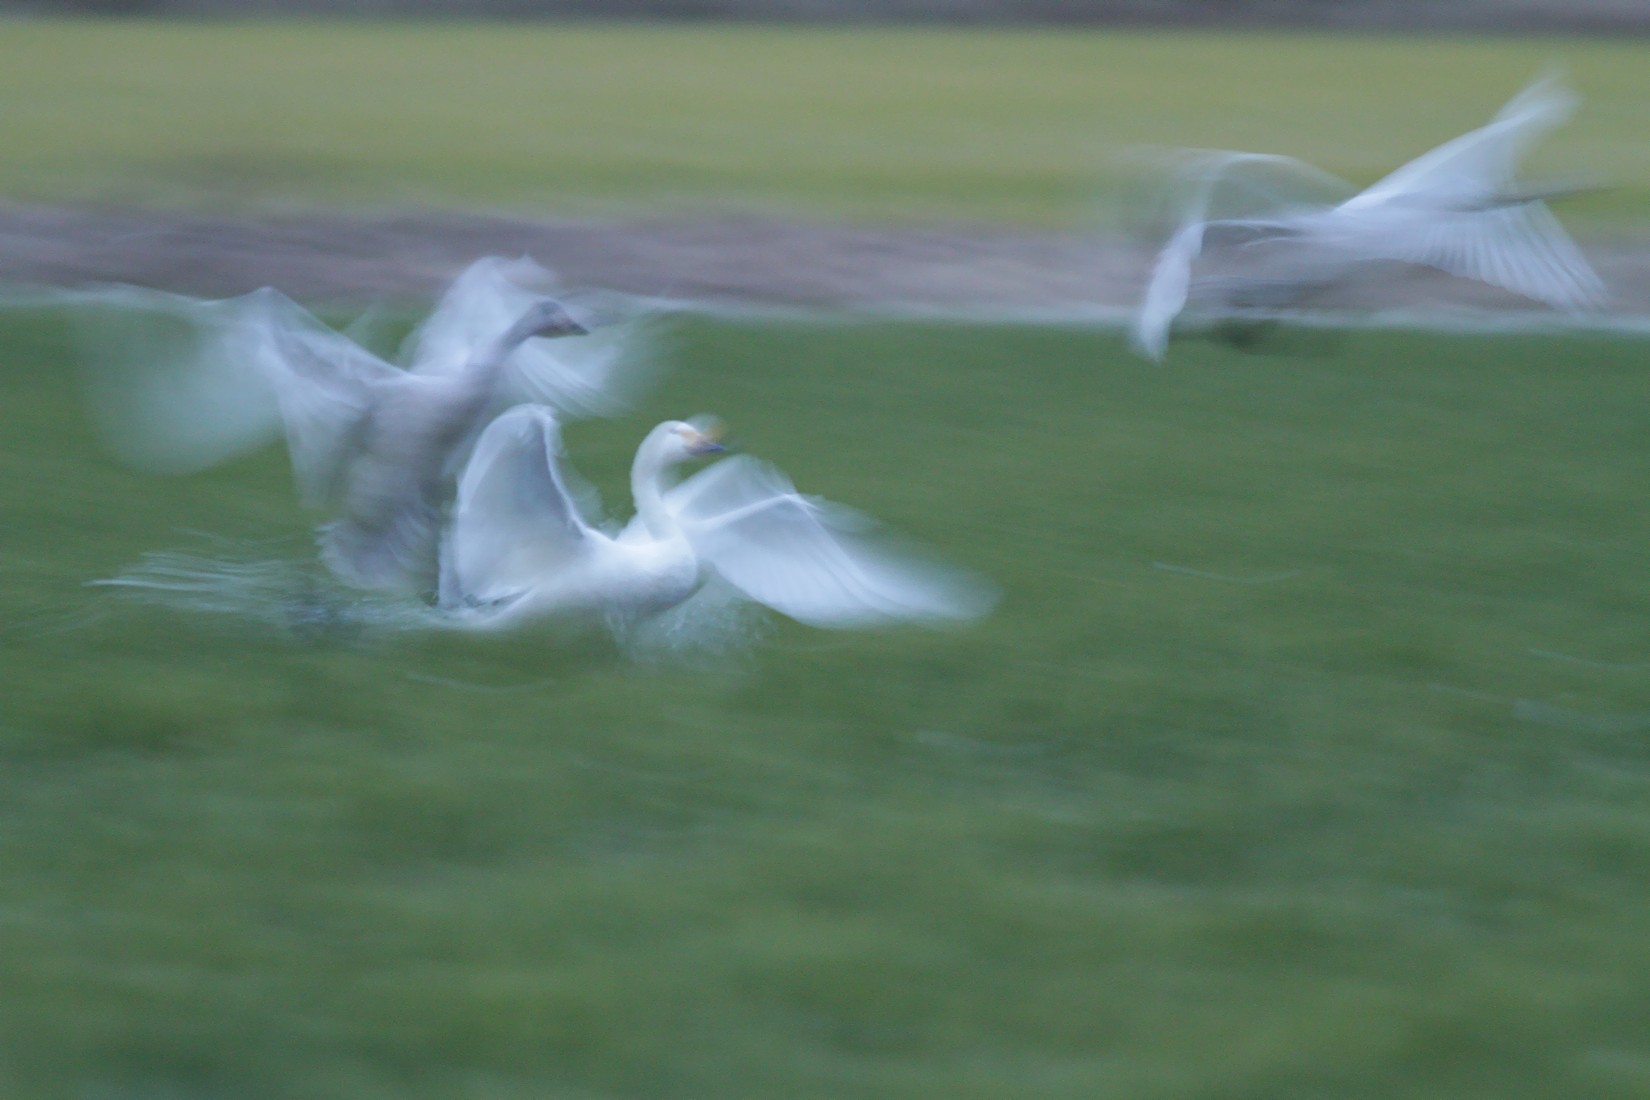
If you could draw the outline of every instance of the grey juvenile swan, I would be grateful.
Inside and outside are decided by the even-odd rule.
[[[612,325],[589,335],[564,305],[530,284],[547,284],[550,275],[531,261],[487,258],[465,270],[407,342],[406,369],[391,364],[269,287],[230,301],[210,302],[125,287],[90,294],[105,322],[90,329],[94,404],[118,449],[146,466],[170,470],[198,469],[284,433],[301,498],[335,517],[321,528],[321,557],[339,578],[360,588],[427,591],[435,584],[440,523],[458,472],[482,429],[500,410],[520,401],[543,402],[572,417],[618,411],[622,391],[635,375],[636,325]],[[134,338],[132,323],[108,324],[111,307],[117,323],[135,316],[153,328],[157,319],[173,330],[170,343]],[[539,337],[579,336],[549,343]]]
[[[317,324],[282,295],[266,292],[265,367],[274,385],[296,477],[306,503],[330,510],[337,518],[321,527],[321,558],[346,583],[369,589],[428,588],[433,581],[440,527],[451,478],[501,397],[502,375],[512,354],[531,338],[582,335],[585,331],[557,300],[545,299],[528,308],[505,332],[481,343],[451,369],[436,371],[400,370]]]

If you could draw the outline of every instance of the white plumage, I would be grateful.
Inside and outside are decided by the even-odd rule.
[[[1578,99],[1552,77],[1532,84],[1506,104],[1489,124],[1437,147],[1360,192],[1329,175],[1285,157],[1233,152],[1208,153],[1193,159],[1181,179],[1182,207],[1176,228],[1158,256],[1129,336],[1135,348],[1152,359],[1162,359],[1174,319],[1200,291],[1228,306],[1257,301],[1287,302],[1380,262],[1423,265],[1502,288],[1561,309],[1578,310],[1597,305],[1606,297],[1603,284],[1541,199],[1563,191],[1519,188],[1514,175],[1521,156],[1535,140],[1568,119]],[[1199,282],[1192,268],[1206,250],[1229,246],[1251,274]],[[1292,178],[1293,190],[1340,191],[1339,201],[1288,199],[1251,179],[1269,173]],[[1250,207],[1238,216],[1218,216],[1217,203],[1236,194]]]
[[[614,536],[583,515],[564,476],[558,426],[551,410],[525,405],[504,413],[485,430],[460,481],[457,505],[444,547],[442,593],[458,625],[480,629],[511,627],[539,619],[587,618],[625,625],[683,604],[714,576],[745,597],[809,625],[836,628],[870,626],[898,621],[960,620],[983,614],[995,600],[990,588],[970,576],[886,545],[865,516],[800,495],[778,470],[747,456],[732,456],[672,486],[667,471],[689,458],[721,449],[701,425],[670,420],[653,428],[637,450],[630,479],[637,515]]]

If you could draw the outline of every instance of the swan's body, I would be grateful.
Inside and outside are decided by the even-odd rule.
[[[136,382],[151,375],[129,360],[155,350],[102,335],[100,375],[121,379],[103,419],[119,424],[112,435],[145,464],[170,469],[198,468],[258,444],[284,430],[301,498],[337,517],[321,529],[322,557],[340,578],[355,586],[377,589],[426,589],[435,581],[440,522],[455,478],[482,428],[502,408],[518,400],[544,402],[572,416],[616,411],[615,388],[630,359],[623,334],[610,331],[553,346],[533,338],[586,333],[564,307],[529,284],[548,282],[549,274],[530,261],[488,258],[467,268],[409,340],[408,368],[397,367],[324,324],[282,294],[267,288],[240,299],[212,303],[136,290],[102,292],[97,300],[130,315],[182,324],[193,340],[185,349],[166,348],[171,376],[163,387]],[[134,417],[129,407],[135,396],[145,411]],[[204,418],[230,427],[196,426]]]
[[[511,355],[530,338],[583,334],[583,330],[555,300],[546,299],[529,308],[511,327],[476,348],[455,370],[430,374],[397,369],[307,324],[288,300],[272,296],[267,369],[273,378],[298,480],[308,502],[331,509],[339,517],[322,528],[321,549],[323,561],[344,581],[365,588],[427,587],[433,581],[440,524],[451,478],[502,395],[500,378]]]
[[[1521,154],[1536,138],[1561,124],[1574,111],[1575,97],[1549,78],[1531,85],[1503,107],[1491,123],[1433,149],[1364,190],[1336,201],[1265,199],[1245,176],[1282,171],[1317,191],[1353,192],[1350,186],[1290,158],[1248,153],[1211,153],[1196,159],[1182,184],[1185,196],[1177,227],[1158,255],[1130,336],[1135,348],[1153,359],[1162,359],[1173,321],[1192,298],[1208,297],[1223,306],[1282,305],[1379,264],[1423,265],[1502,288],[1561,309],[1577,310],[1598,304],[1605,294],[1601,281],[1542,201],[1567,189],[1533,190],[1516,185],[1515,170]],[[1192,268],[1207,249],[1229,246],[1244,272],[1232,277],[1199,281]],[[1215,206],[1223,191],[1240,192],[1245,187],[1251,208],[1240,216],[1216,216]]]
[[[661,497],[660,479],[667,465],[720,448],[690,425],[671,421],[652,430],[639,449],[630,476],[638,520],[616,537],[596,527],[583,515],[561,469],[558,425],[544,407],[520,406],[498,417],[484,432],[460,480],[457,504],[443,552],[442,603],[481,609],[471,618],[492,626],[551,616],[643,615],[681,603],[699,586],[700,571],[696,555]]]
[[[851,627],[901,620],[963,619],[982,613],[992,601],[984,586],[953,572],[876,546],[862,517],[803,497],[774,469],[742,455],[726,459],[672,486],[667,473],[682,460],[721,449],[691,422],[667,421],[652,430],[638,449],[630,479],[637,514],[616,536],[605,533],[581,514],[562,471],[557,423],[548,409],[522,405],[503,414],[485,430],[460,481],[457,506],[443,551],[443,599],[459,625],[480,629],[506,628],[545,618],[599,618],[611,624],[633,622],[682,605],[714,576],[746,598],[813,626]]]

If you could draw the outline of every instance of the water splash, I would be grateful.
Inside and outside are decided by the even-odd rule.
[[[358,591],[340,584],[311,558],[268,557],[270,543],[213,538],[218,553],[208,554],[171,550],[151,551],[113,577],[87,582],[90,586],[110,588],[137,602],[193,613],[228,617],[272,627],[304,640],[361,641],[375,636],[427,629],[441,625],[442,614],[419,601]]]
[[[363,644],[413,632],[464,632],[464,618],[412,597],[360,591],[338,581],[310,554],[293,549],[291,540],[236,540],[201,532],[190,532],[209,543],[209,552],[153,550],[112,577],[86,582],[149,606],[255,624],[303,641]],[[772,616],[714,577],[689,600],[663,613],[638,620],[613,617],[601,623],[627,661],[646,666],[720,666],[745,655],[772,630]],[[591,641],[574,623],[544,622],[543,631],[564,647]]]
[[[609,620],[607,624],[622,652],[631,660],[646,665],[713,665],[745,656],[774,629],[773,617],[757,604],[752,603],[725,582],[714,577],[686,601],[662,613],[639,620]]]

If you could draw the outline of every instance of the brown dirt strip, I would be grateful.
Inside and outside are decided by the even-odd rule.
[[[996,227],[882,228],[764,218],[641,218],[609,221],[535,220],[445,212],[355,214],[314,213],[246,218],[147,210],[0,204],[0,282],[73,287],[113,281],[217,298],[271,285],[304,302],[348,305],[387,299],[428,300],[470,261],[485,254],[529,255],[557,271],[568,284],[705,303],[978,311],[982,316],[1129,306],[1138,298],[1151,252],[1102,233],[1018,231]],[[1582,244],[1616,295],[1613,313],[1650,315],[1650,234],[1641,231]],[[1439,275],[1412,274],[1375,292],[1381,300],[1345,304],[1403,307],[1437,302],[1519,309],[1537,308],[1512,297]]]

